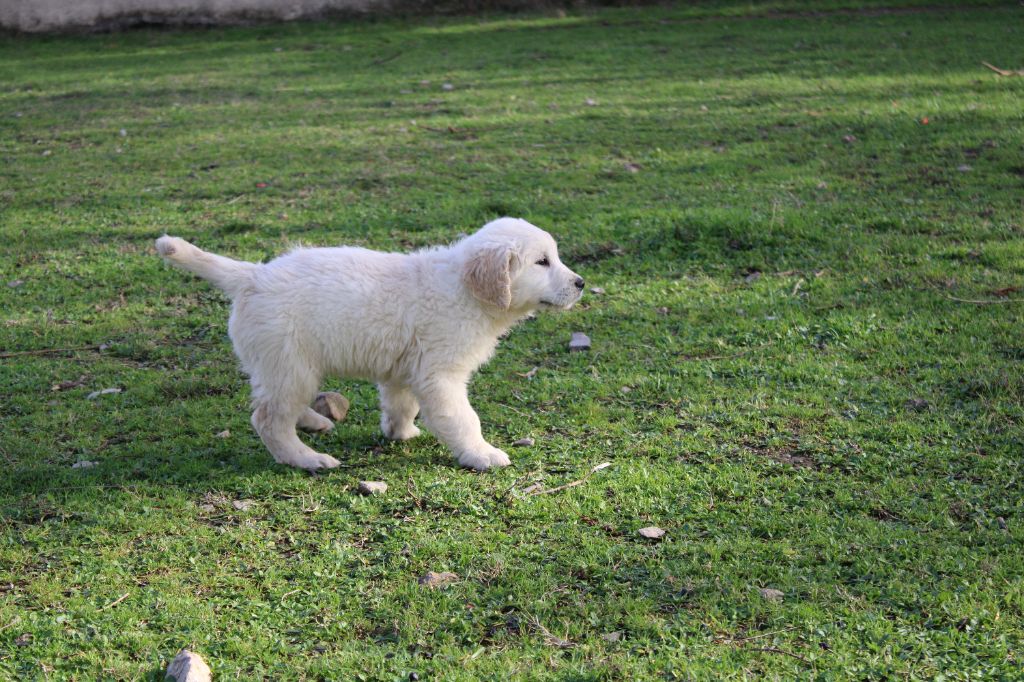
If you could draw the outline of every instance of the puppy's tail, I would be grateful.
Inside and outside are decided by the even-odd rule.
[[[165,235],[156,240],[156,249],[164,259],[177,267],[190,271],[209,281],[233,298],[245,288],[258,264],[235,260],[207,252],[180,238]]]

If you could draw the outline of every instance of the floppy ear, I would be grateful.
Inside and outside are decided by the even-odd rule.
[[[470,253],[463,269],[463,281],[475,298],[506,310],[511,306],[511,280],[518,267],[518,257],[510,244],[487,244]]]

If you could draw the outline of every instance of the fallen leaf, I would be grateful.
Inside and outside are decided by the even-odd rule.
[[[85,384],[87,379],[84,374],[75,380],[70,380],[54,384],[51,388],[52,391],[61,391],[79,387]]]
[[[429,571],[419,578],[418,583],[431,588],[436,588],[445,586],[459,581],[459,576],[451,572],[439,572]]]
[[[650,539],[659,539],[667,533],[664,529],[654,526],[640,528],[638,532],[641,536]]]
[[[1011,294],[1019,292],[1022,288],[1015,286],[1011,286],[993,290],[990,293],[995,296],[1000,297],[1007,297]]]
[[[264,182],[258,182],[255,184],[256,188],[264,188],[268,187],[268,184]]]
[[[920,121],[921,124],[924,125],[928,125],[929,123],[929,118],[927,117],[923,117]]]

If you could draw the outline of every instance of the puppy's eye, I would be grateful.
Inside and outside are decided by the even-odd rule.
[[[536,262],[536,264],[544,267],[548,267],[550,264],[550,262],[547,256],[546,256]]]

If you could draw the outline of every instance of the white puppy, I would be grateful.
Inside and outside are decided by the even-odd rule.
[[[460,465],[481,471],[510,464],[509,456],[483,439],[479,418],[468,401],[467,383],[472,373],[492,355],[498,339],[513,325],[539,307],[570,308],[581,296],[585,281],[559,261],[555,240],[546,232],[520,219],[501,218],[448,247],[427,249],[407,255],[377,252],[355,247],[297,249],[266,264],[237,261],[203,251],[178,237],[164,236],[156,241],[157,252],[171,263],[203,277],[227,293],[233,302],[228,328],[236,353],[252,381],[252,423],[276,461],[309,470],[339,466],[337,459],[305,446],[296,435],[296,426],[310,430],[329,430],[334,424],[308,407],[325,375],[369,379],[379,384],[382,429],[388,438],[404,441],[421,433],[413,421],[422,408],[425,425],[453,451]]]

